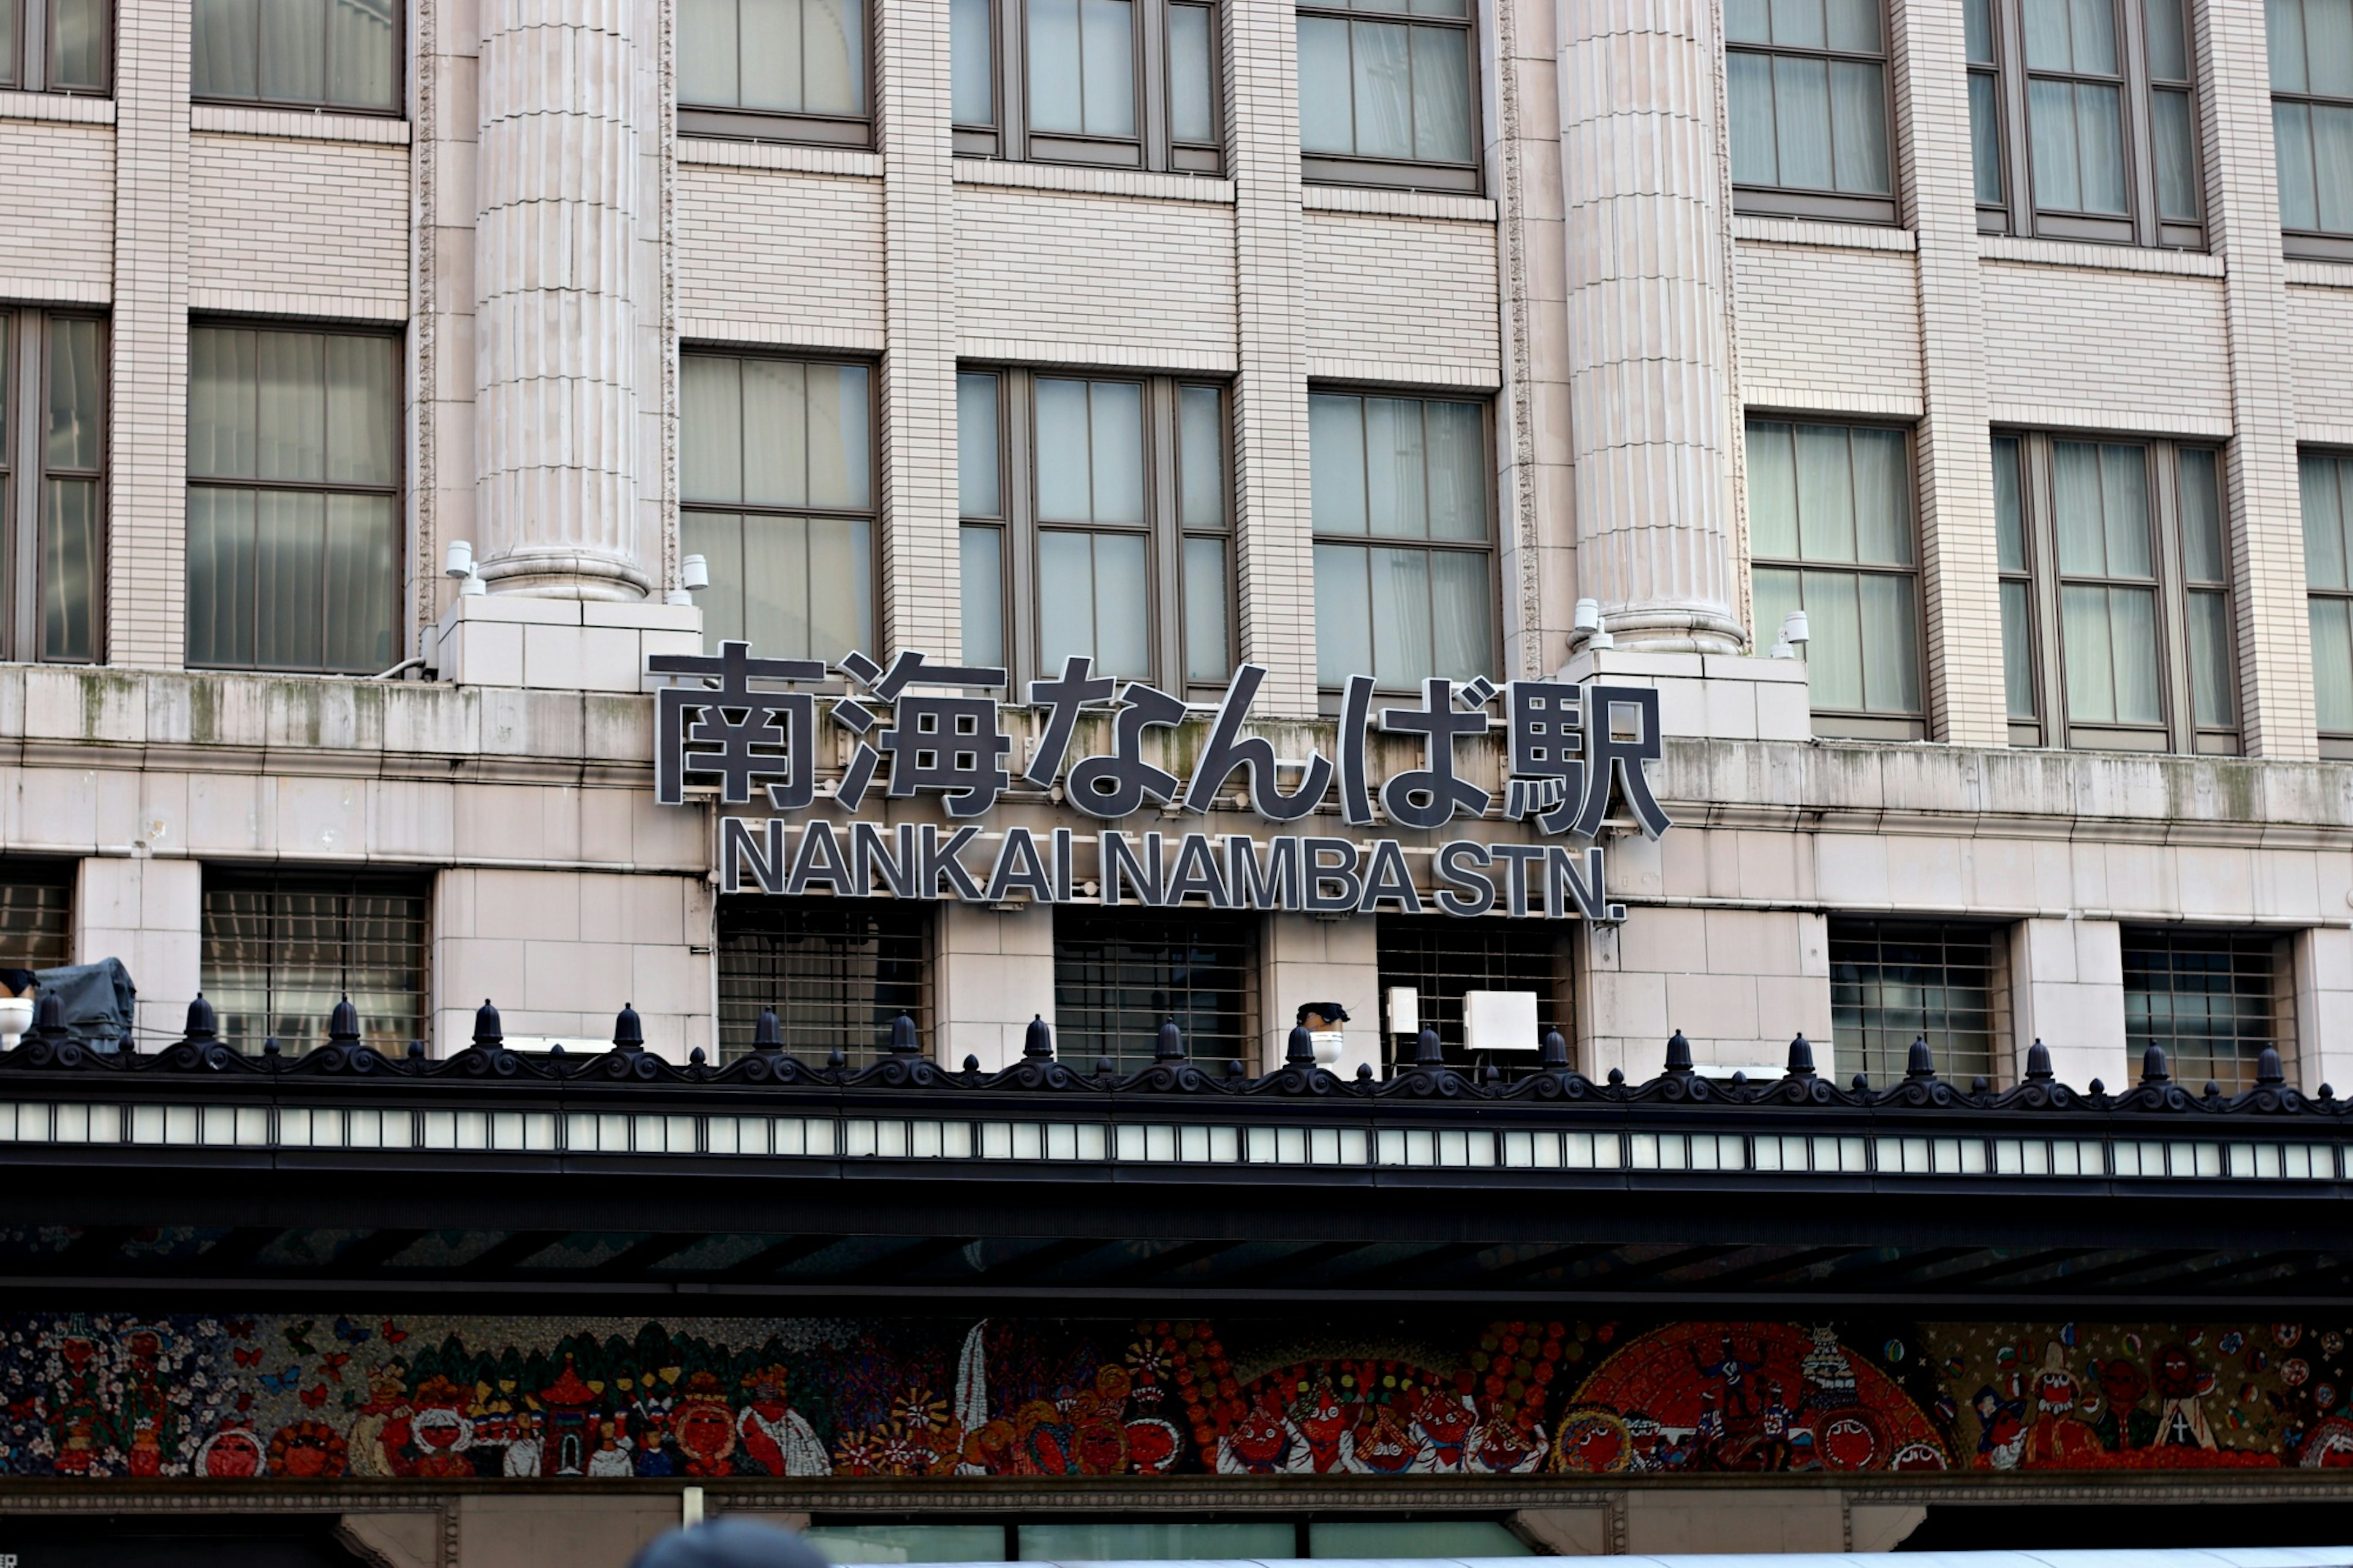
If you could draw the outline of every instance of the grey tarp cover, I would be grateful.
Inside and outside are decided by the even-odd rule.
[[[55,994],[60,997],[65,1024],[75,1037],[112,1050],[132,1032],[136,992],[132,977],[120,960],[110,956],[95,963],[38,971],[36,974],[37,997]]]

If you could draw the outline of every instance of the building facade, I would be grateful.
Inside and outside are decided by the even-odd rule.
[[[2239,1144],[2115,1137],[2100,1120],[2228,1104],[2319,1120],[2243,1173],[2337,1193],[2332,1082],[2353,1064],[2353,15],[2341,0],[601,0],[565,8],[516,0],[0,0],[0,963],[36,970],[119,957],[139,997],[108,1072],[171,1047],[330,1077],[355,1035],[423,1099],[336,1107],[332,1146],[371,1182],[450,1148],[547,1162],[659,1152],[547,1087],[509,1143],[432,1142],[424,1118],[479,1072],[551,1086],[594,1052],[711,1160],[713,1095],[824,1072],[825,1134],[761,1122],[759,1152],[848,1166],[861,1071],[925,1093],[1065,1062],[1072,1095],[1187,1062],[1228,1080],[1532,1105],[1553,1089],[1779,1079],[1804,1036],[1860,1152],[1806,1156],[1898,1213],[1902,1175],[2130,1182],[2232,1180]],[[8,1216],[82,1237],[26,1253],[9,1290],[47,1405],[10,1451],[28,1509],[94,1479],[269,1476],[269,1507],[369,1514],[370,1486],[448,1498],[345,1531],[390,1561],[503,1562],[590,1507],[533,1487],[608,1472],[657,1489],[592,1505],[670,1519],[689,1480],[775,1512],[827,1513],[757,1476],[1082,1474],[1078,1462],[873,1459],[882,1424],[799,1414],[782,1386],[856,1338],[818,1311],[920,1311],[926,1277],[852,1260],[811,1286],[778,1238],[714,1268],[741,1292],[639,1332],[663,1226],[561,1264],[594,1310],[572,1324],[525,1268],[589,1219],[386,1213],[380,1254],[331,1268],[225,1212],[185,1258],[142,1264],[134,1168],[332,1145],[272,1089],[184,1139],[138,1083],[74,1122],[52,1033],[22,1047],[32,1166],[128,1161],[88,1194]],[[1266,1379],[1511,1377],[1475,1411],[1499,1474],[1573,1478],[1572,1404],[1622,1471],[1831,1470],[1832,1433],[1691,1462],[1757,1369],[1868,1415],[1845,1469],[2072,1469],[2094,1448],[2250,1470],[2322,1455],[2342,1277],[2276,1243],[2221,1297],[2170,1276],[2126,1306],[2065,1283],[1989,1308],[1968,1274],[1777,1296],[1760,1329],[1735,1288],[1666,1300],[1641,1254],[1574,1287],[1504,1227],[1472,1237],[1480,1281],[1270,1274],[1251,1310],[1284,1325],[1461,1288],[1462,1322],[1308,1351],[1288,1327],[1198,1361],[1227,1287],[1133,1266],[1089,1283],[1117,1331],[916,1326],[862,1343],[871,1377],[958,1401],[1018,1361],[1056,1454],[1080,1445],[1084,1393],[1130,1477],[1186,1470],[1208,1508],[1275,1508],[1252,1477],[1465,1467],[1462,1434],[1349,1415],[1348,1465],[1284,1406],[1306,1468],[1219,1457]],[[1900,1539],[1929,1493],[1717,1488],[1715,1509],[1530,1479],[1383,1504],[1560,1549],[1785,1538],[1795,1546]],[[1924,1081],[2006,1117],[2058,1081],[2091,1118],[2067,1154],[1910,1154],[1884,1122]],[[1795,1173],[1746,1121],[1667,1166],[1634,1129],[1472,1120],[1451,1131],[1569,1138],[1528,1168]],[[1683,1421],[1569,1375],[1604,1330],[1710,1371]],[[1379,1170],[1381,1128],[1234,1122],[1198,1162],[1250,1163],[1253,1131]],[[301,1375],[229,1417],[159,1392],[176,1376],[256,1380],[272,1334]],[[158,1402],[142,1450],[116,1405],[53,1422],[90,1355]],[[1051,1158],[1050,1119],[936,1138],[938,1159]],[[917,749],[914,701],[964,697],[978,767]],[[410,1321],[382,1289],[475,1282],[496,1314]],[[1218,1555],[1305,1555],[1345,1488]],[[1137,1381],[1218,1384],[1234,1412],[1137,1415]],[[1057,1277],[1033,1263],[955,1282],[975,1308]],[[1167,1242],[1198,1247],[1253,1201],[1236,1187]],[[702,1399],[727,1444],[649,1439]],[[966,1495],[882,1488],[884,1526]],[[1376,1213],[1281,1246],[1375,1247]],[[1009,1523],[992,1554],[1092,1554]],[[1501,1034],[1472,1019],[1496,992],[1535,997]],[[1122,1161],[1115,1114],[1068,1158]],[[1108,1219],[1025,1218],[1071,1248]],[[1527,727],[1563,700],[1576,760]],[[2232,1473],[2247,1498],[2326,1496]],[[1868,1252],[1825,1229],[1775,1245]],[[1093,1506],[1031,1500],[1036,1529]]]

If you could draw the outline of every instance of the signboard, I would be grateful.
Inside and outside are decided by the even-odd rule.
[[[1038,737],[1025,762],[1000,726],[1004,668],[934,665],[923,652],[901,651],[886,666],[858,651],[836,662],[754,658],[746,642],[728,641],[716,655],[650,656],[647,672],[674,679],[657,695],[656,800],[669,805],[708,794],[717,800],[720,879],[724,891],[958,900],[987,904],[1091,902],[1339,914],[1375,911],[1623,920],[1606,894],[1601,834],[1614,795],[1644,835],[1655,839],[1671,826],[1645,771],[1662,754],[1656,690],[1599,683],[1426,679],[1418,704],[1377,707],[1373,678],[1354,675],[1344,685],[1334,756],[1279,761],[1269,740],[1247,733],[1249,711],[1267,671],[1243,664],[1213,714],[1147,684],[1095,675],[1087,658],[1070,658],[1060,676],[1027,684]],[[1271,835],[1002,826],[987,821],[1008,791],[1060,791],[1069,808],[1109,824],[1147,810],[1205,815],[1237,786]],[[1526,826],[1534,843],[1452,837],[1431,843],[1314,834],[1308,819],[1333,804],[1345,826],[1437,834],[1456,821],[1496,816]],[[1208,728],[1191,776],[1181,779],[1146,756],[1145,732],[1205,715]],[[1507,761],[1501,799],[1456,773],[1455,743],[1502,730]],[[879,823],[857,816],[867,801],[936,797],[949,823]],[[1372,780],[1367,735],[1418,736],[1421,765]],[[1071,759],[1080,717],[1092,709],[1110,714],[1111,751]],[[849,751],[839,779],[820,779],[821,755]],[[732,812],[759,801],[769,815]],[[1082,852],[1095,875],[1078,879]]]

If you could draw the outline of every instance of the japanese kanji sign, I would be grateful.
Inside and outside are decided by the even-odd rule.
[[[1026,689],[1036,723],[1026,759],[1002,727],[1004,668],[933,665],[922,652],[902,651],[884,664],[856,651],[837,661],[754,658],[747,643],[726,641],[716,655],[655,655],[648,673],[673,678],[657,695],[656,797],[664,805],[716,796],[721,879],[725,890],[1017,902],[1181,905],[1338,914],[1378,910],[1616,920],[1625,911],[1606,898],[1601,834],[1615,799],[1633,826],[1654,840],[1670,826],[1645,768],[1661,756],[1658,693],[1648,688],[1548,681],[1424,680],[1418,704],[1377,706],[1373,678],[1352,676],[1342,689],[1333,758],[1278,759],[1272,742],[1245,731],[1265,669],[1243,664],[1213,711],[1144,683],[1097,676],[1082,656]],[[1536,843],[1458,837],[1432,843],[1278,832],[1262,844],[1248,834],[1009,825],[993,832],[986,819],[1009,792],[1032,804],[1057,788],[1063,806],[1107,823],[1146,810],[1205,817],[1220,800],[1240,802],[1271,825],[1298,825],[1329,804],[1346,826],[1433,835],[1456,820],[1495,816],[1533,826]],[[1500,797],[1458,773],[1456,742],[1503,731],[1504,788]],[[1145,738],[1200,717],[1207,728],[1189,778],[1158,765]],[[934,796],[948,823],[877,822],[857,815],[877,791],[885,801]],[[1371,781],[1369,734],[1415,737],[1420,764]],[[1071,760],[1081,719],[1091,710],[1108,715],[1109,750]],[[758,801],[773,814],[757,817],[726,811]]]

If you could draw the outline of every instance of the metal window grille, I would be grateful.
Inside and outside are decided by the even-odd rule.
[[[1161,1025],[1172,1017],[1184,1034],[1191,1060],[1218,1068],[1229,1060],[1251,1061],[1256,1006],[1256,921],[1253,917],[1211,912],[1165,913],[1091,909],[1056,911],[1055,996],[1058,1055],[1084,1069],[1104,1056],[1124,1072],[1150,1065]]]
[[[270,1037],[290,1056],[324,1043],[330,1016],[337,1002],[347,994],[359,1013],[362,1037],[389,1054],[405,1050],[407,1041],[424,1037],[428,1005],[428,900],[419,881],[408,879],[226,876],[208,879],[202,899],[201,987],[214,1005],[223,1037],[243,1051],[257,1052]]]
[[[70,963],[71,865],[7,860],[0,863],[0,967],[37,970],[59,966]]]
[[[2002,966],[1996,962],[1994,927],[1934,922],[1864,920],[1831,921],[1829,933],[1835,1065],[1841,1079],[1860,1071],[1878,1085],[1904,1076],[1914,1039],[1926,1037],[1933,1050],[1940,1077],[1965,1083],[1978,1076],[1995,1079],[1999,1022],[2005,1010]]]
[[[921,1041],[932,1038],[928,910],[918,907],[856,900],[754,898],[721,899],[718,910],[719,1013],[722,1060],[747,1053],[762,1009],[776,1011],[786,1051],[820,1062],[839,1047],[851,1066],[868,1066],[886,1054],[892,1023],[902,1012],[914,1018]]]
[[[1419,1024],[1438,1031],[1446,1061],[1458,1066],[1473,1065],[1464,1045],[1463,996],[1470,990],[1521,990],[1536,992],[1539,1031],[1571,1032],[1571,964],[1562,939],[1552,922],[1382,915],[1377,920],[1377,941],[1381,1006],[1390,987],[1409,986],[1416,990]],[[1388,1019],[1382,1017],[1385,1062],[1392,1070],[1413,1060],[1415,1038],[1388,1035]],[[1533,1052],[1497,1060],[1500,1067],[1533,1066],[1536,1058]]]
[[[2267,935],[2126,927],[2121,936],[2127,1045],[2136,1075],[2145,1049],[2153,1044],[2165,1048],[2172,1078],[2196,1091],[2211,1079],[2229,1093],[2253,1087],[2258,1055],[2267,1046],[2278,1047],[2284,1059],[2293,1058],[2292,1014],[2281,1005],[2280,984],[2286,967],[2279,958],[2280,940]]]

